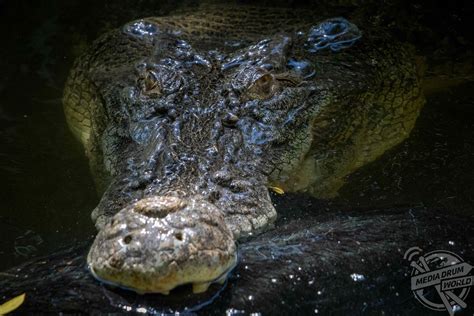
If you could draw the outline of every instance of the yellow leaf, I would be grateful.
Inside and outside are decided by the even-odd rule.
[[[5,304],[0,305],[0,315],[3,315],[11,312],[16,309],[21,305],[23,304],[25,297],[26,294],[24,293],[20,295],[4,303]]]
[[[279,187],[273,186],[268,187],[273,190],[276,193],[282,195],[285,193],[283,189]]]

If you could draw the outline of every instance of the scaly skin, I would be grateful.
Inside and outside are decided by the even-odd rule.
[[[195,292],[205,291],[210,282],[221,281],[236,263],[236,240],[267,229],[277,217],[267,187],[277,187],[287,191],[305,191],[315,196],[324,198],[336,195],[346,176],[361,166],[373,160],[408,136],[424,101],[421,91],[415,60],[410,49],[387,38],[381,30],[362,30],[363,36],[351,47],[335,52],[328,48],[315,51],[311,35],[320,20],[313,13],[252,8],[206,7],[200,11],[171,17],[149,18],[132,22],[99,38],[85,54],[77,60],[66,85],[64,95],[65,113],[72,130],[84,145],[99,187],[104,194],[92,217],[99,231],[88,256],[89,267],[96,278],[143,293],[152,292],[166,293],[180,284],[193,283]],[[334,41],[352,41],[358,34],[352,25],[351,33]]]

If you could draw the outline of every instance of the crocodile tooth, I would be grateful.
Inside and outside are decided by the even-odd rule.
[[[193,283],[193,292],[194,294],[206,292],[209,287],[211,283],[209,282],[205,282],[203,283]]]
[[[214,281],[213,283],[217,283],[221,285],[223,285],[225,282],[227,278],[227,274],[225,274],[223,275]]]

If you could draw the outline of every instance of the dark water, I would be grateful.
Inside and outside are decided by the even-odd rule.
[[[193,1],[107,1],[5,1],[0,1],[0,199],[0,271],[38,256],[47,254],[60,247],[93,237],[95,231],[89,216],[98,199],[81,146],[68,130],[62,113],[61,96],[65,79],[75,57],[100,33],[137,17],[166,14],[176,6],[195,5]],[[455,3],[445,4],[445,9],[437,9],[435,5],[412,2],[392,1],[392,10],[379,3],[370,2],[360,10],[370,18],[388,26],[396,37],[415,44],[419,53],[425,56],[430,67],[445,74],[446,82],[453,82],[452,77],[463,78],[457,84],[431,95],[410,138],[375,162],[352,175],[336,202],[350,209],[371,209],[409,205],[433,209],[473,219],[474,209],[474,84],[464,79],[472,72],[473,40],[469,33],[470,17],[474,11],[468,4],[458,8]],[[313,204],[303,203],[304,198],[289,196],[276,199],[277,209],[285,214],[280,220],[292,215],[283,210],[286,206],[300,203],[306,210],[314,208]],[[337,16],[354,10],[353,5],[327,5],[324,10]],[[299,1],[279,1],[278,5],[303,6]],[[297,300],[290,292],[288,305]]]

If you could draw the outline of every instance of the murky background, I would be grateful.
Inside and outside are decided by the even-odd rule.
[[[82,148],[68,130],[63,116],[61,100],[63,85],[74,58],[95,38],[104,31],[138,17],[166,14],[177,6],[195,5],[193,1],[96,1],[89,0],[12,1],[0,0],[0,259],[0,271],[18,264],[36,256],[48,254],[59,247],[89,238],[96,233],[89,215],[98,200]],[[388,207],[419,206],[472,218],[474,211],[474,84],[467,79],[473,72],[473,39],[469,32],[474,5],[457,6],[453,3],[445,3],[442,9],[436,8],[435,4],[397,1],[386,3],[370,2],[363,11],[373,20],[379,19],[393,30],[393,35],[417,45],[418,52],[426,57],[430,67],[427,72],[428,77],[439,75],[447,82],[454,83],[453,87],[438,89],[445,84],[435,84],[416,126],[410,138],[402,144],[386,153],[382,158],[352,175],[335,203],[351,209],[372,209]],[[284,208],[291,204],[318,212],[318,204],[304,202],[302,197],[289,195],[276,198],[277,210],[288,216]],[[333,4],[326,9],[336,16],[352,11],[351,1],[341,5]],[[278,5],[303,6],[299,1],[278,1]]]

